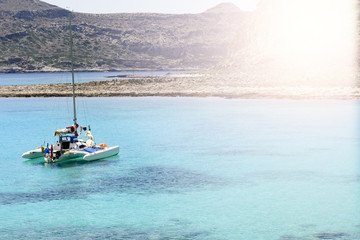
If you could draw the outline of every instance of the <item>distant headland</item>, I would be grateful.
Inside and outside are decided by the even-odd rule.
[[[240,26],[246,19],[249,13],[242,11],[232,4],[221,4],[203,13],[193,14],[123,13],[115,14],[98,14],[72,13],[73,27],[75,67],[76,71],[111,71],[128,69],[133,70],[149,69],[156,70],[192,69],[197,70],[211,67],[221,61],[227,56],[229,48]],[[49,72],[70,71],[69,49],[68,11],[41,1],[23,0],[0,0],[0,47],[0,72],[6,73],[27,72]]]

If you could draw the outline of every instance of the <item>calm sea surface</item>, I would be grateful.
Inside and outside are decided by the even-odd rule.
[[[0,103],[0,239],[142,239],[251,240],[264,239],[269,240],[360,239],[360,155],[359,114],[360,102],[354,101],[231,100],[212,98],[78,98],[78,118],[81,125],[91,124],[95,142],[121,146],[120,154],[102,161],[56,164],[45,164],[40,161],[24,161],[20,154],[45,142],[55,141],[53,130],[71,125],[71,98],[1,98]]]
[[[63,83],[71,83],[71,73],[65,73],[11,73],[10,74],[0,73],[0,85],[21,85],[40,84]],[[96,81],[111,80],[113,76],[134,74],[137,75],[147,75],[152,76],[161,75],[165,75],[169,73],[179,73],[185,71],[124,71],[120,72],[75,72],[75,81],[79,83],[85,82]]]

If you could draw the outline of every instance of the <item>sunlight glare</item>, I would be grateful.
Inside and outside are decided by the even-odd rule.
[[[260,1],[258,0],[236,0],[234,1],[233,1],[239,8],[245,11],[252,11],[256,9],[257,3]]]
[[[266,64],[265,70],[267,74],[276,78],[289,81],[299,79],[316,82],[344,84],[349,85],[354,83],[357,67],[357,6],[356,0],[264,0],[259,3],[258,9],[255,13],[255,19],[252,23],[254,36],[246,43],[248,47],[252,45],[252,53],[260,54]]]

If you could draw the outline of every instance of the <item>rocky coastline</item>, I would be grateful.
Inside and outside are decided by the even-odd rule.
[[[259,99],[263,98],[274,99],[360,99],[360,88],[355,86],[329,85],[320,86],[304,84],[292,84],[280,83],[272,84],[260,83],[249,78],[246,80],[238,76],[232,76],[212,73],[208,72],[204,73],[190,73],[174,74],[163,76],[131,76],[128,78],[121,78],[124,76],[110,80],[82,83],[76,83],[76,97],[145,97],[150,96],[173,97],[211,97],[234,98],[246,98]],[[0,86],[0,97],[68,97],[72,95],[72,88],[71,84],[58,83],[58,84],[18,85]]]

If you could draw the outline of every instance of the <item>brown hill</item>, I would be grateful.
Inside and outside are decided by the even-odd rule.
[[[145,13],[123,14],[93,14],[73,13],[74,52],[77,70],[110,70],[133,69],[196,69],[209,67],[224,59],[240,24],[247,18],[248,14],[239,12],[222,12],[223,7],[219,6],[211,11],[200,14],[159,14]],[[68,14],[66,10],[45,3],[37,0],[0,0],[0,44],[1,48],[0,57],[0,71],[5,72],[40,71],[60,71],[69,69],[69,62],[68,51],[69,47]]]

